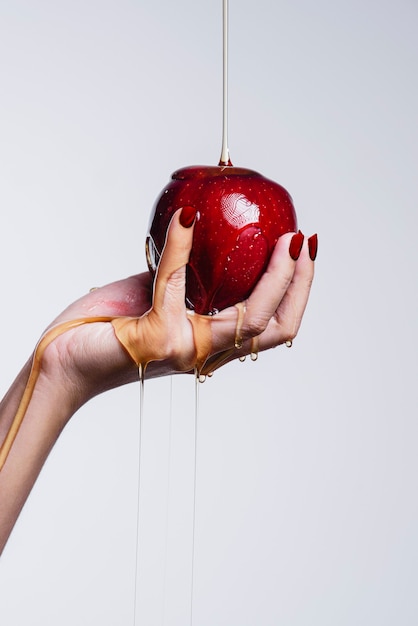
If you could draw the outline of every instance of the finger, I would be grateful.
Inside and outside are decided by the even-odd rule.
[[[243,340],[259,335],[265,330],[270,320],[275,313],[292,279],[296,264],[295,260],[289,255],[289,246],[295,233],[289,233],[279,238],[266,271],[261,278],[245,303],[239,303],[222,311],[212,318],[212,327],[214,338],[214,347],[226,347],[230,345],[239,344]]]
[[[266,328],[270,320],[275,313],[292,279],[296,264],[295,260],[289,255],[289,246],[295,233],[289,233],[281,237],[277,243],[267,269],[245,303],[239,303],[222,311],[212,318],[212,328],[215,349],[224,349],[231,346],[238,345],[244,340],[261,334]]]
[[[276,311],[270,320],[265,330],[260,337],[260,350],[269,349],[287,341],[291,341],[297,336],[307,304],[314,276],[314,263],[310,256],[309,246],[309,242],[306,237],[299,258],[296,263],[292,279],[284,296],[280,302]]]
[[[196,211],[193,207],[186,206],[174,214],[169,227],[166,241],[156,275],[154,286],[153,308],[157,313],[168,308],[173,315],[185,312],[185,276],[186,266],[189,259],[193,238],[193,234]]]
[[[246,311],[242,326],[242,337],[252,337],[262,333],[277,310],[287,291],[292,281],[297,264],[290,254],[292,243],[294,237],[301,241],[303,236],[292,233],[288,233],[279,238],[266,271],[260,279],[246,303]]]
[[[231,358],[244,355],[252,351],[251,338],[259,337],[259,351],[269,349],[294,338],[299,328],[308,299],[314,272],[314,264],[310,257],[309,240],[299,238],[299,244],[295,255],[295,247],[292,243],[294,234],[290,233],[279,240],[266,273],[262,278],[247,301],[244,316],[240,323],[240,305],[226,309],[212,319],[212,329],[214,340],[214,349],[241,343],[236,338],[245,340],[242,349],[237,351]],[[289,254],[289,249],[293,256],[296,260]]]

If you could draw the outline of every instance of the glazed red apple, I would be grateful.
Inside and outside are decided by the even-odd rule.
[[[151,216],[148,236],[146,242],[147,260],[150,271],[155,272],[165,242],[167,229],[173,213],[184,206],[193,206],[198,212],[195,226],[192,250],[187,268],[186,289],[186,305],[200,314],[212,314],[246,299],[265,270],[276,242],[281,235],[287,232],[297,231],[297,220],[292,200],[288,192],[278,184],[249,169],[221,165],[217,166],[193,166],[177,170],[156,201]]]

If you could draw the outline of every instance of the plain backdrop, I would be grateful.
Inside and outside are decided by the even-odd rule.
[[[418,5],[415,0],[230,1],[230,145],[233,164],[253,168],[285,185],[294,198],[302,231],[319,233],[320,244],[314,286],[301,330],[291,350],[282,347],[261,355],[257,362],[232,363],[199,388],[193,625],[198,626],[414,626],[418,623],[417,390],[417,184],[418,144],[417,31]],[[4,394],[45,327],[64,307],[92,287],[145,270],[144,242],[152,203],[175,169],[191,164],[217,164],[221,145],[221,0],[167,0],[0,0],[0,273],[1,277],[0,390]],[[75,416],[54,449],[24,509],[0,562],[0,619],[2,626],[120,626],[133,624],[135,566],[139,388],[133,384],[93,400]],[[144,625],[185,626],[190,620],[194,405],[195,385],[191,376],[146,383],[143,438],[138,616]]]

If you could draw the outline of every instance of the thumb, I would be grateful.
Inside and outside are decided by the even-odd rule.
[[[157,270],[154,286],[153,309],[158,313],[167,308],[174,314],[183,312],[185,299],[185,280],[186,266],[188,262],[192,246],[194,226],[197,211],[192,206],[185,206],[174,214],[169,226],[166,241]]]

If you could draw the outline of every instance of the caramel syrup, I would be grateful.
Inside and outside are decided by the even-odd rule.
[[[36,346],[32,362],[31,370],[19,405],[10,427],[0,449],[0,472],[6,461],[10,451],[24,418],[31,399],[40,373],[43,355],[47,347],[59,336],[67,331],[87,323],[104,322],[111,322],[113,317],[95,317],[93,318],[82,318],[68,321],[57,325],[48,330],[41,338]]]
[[[142,473],[141,469],[142,451],[142,443],[143,421],[144,417],[145,371],[146,368],[139,364],[138,369],[138,377],[140,385],[139,406],[139,421],[138,444],[138,465],[137,470],[138,474],[137,481],[137,502],[136,525],[135,569],[134,580],[134,599],[133,610],[134,626],[139,624],[138,610],[139,602],[139,587],[138,583],[139,577],[140,551],[140,518],[141,490],[141,479]]]
[[[259,340],[258,336],[252,338],[251,343],[251,349],[250,356],[252,361],[256,361],[258,359],[259,347]]]
[[[219,163],[220,166],[233,166],[230,157],[228,143],[228,0],[223,0],[223,119],[222,146],[221,155]]]
[[[244,303],[241,302],[235,305],[238,311],[238,315],[235,333],[234,345],[236,349],[241,349],[243,345],[243,339],[241,333],[245,315],[246,308]]]

